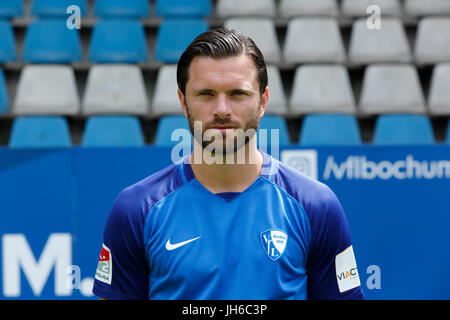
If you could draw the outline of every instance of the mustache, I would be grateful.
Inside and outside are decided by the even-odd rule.
[[[211,128],[219,126],[225,127],[224,126],[228,127],[232,127],[235,128],[240,127],[240,124],[234,121],[232,121],[229,119],[215,119],[215,120],[210,122],[205,125],[205,128]]]

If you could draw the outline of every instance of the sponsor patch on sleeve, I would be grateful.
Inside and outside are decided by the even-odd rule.
[[[95,276],[95,280],[96,279],[107,284],[111,285],[112,273],[112,257],[110,249],[105,245],[103,243],[102,248]]]
[[[341,293],[354,288],[360,286],[360,280],[357,268],[356,261],[354,254],[353,248],[354,247],[350,246],[342,252],[336,255],[335,262],[336,274],[338,286]]]

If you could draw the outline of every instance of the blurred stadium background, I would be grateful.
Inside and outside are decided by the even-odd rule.
[[[268,64],[270,96],[268,109],[261,127],[280,129],[280,139],[288,162],[332,187],[340,198],[347,213],[364,291],[369,299],[450,299],[450,238],[447,230],[450,223],[450,206],[447,201],[450,188],[450,0],[442,0],[53,0],[0,0],[0,233],[2,237],[1,298],[87,299],[99,252],[104,221],[114,198],[120,190],[170,163],[171,133],[176,128],[187,127],[176,93],[176,62],[186,46],[200,33],[212,27],[223,26],[239,30],[253,38],[263,53]],[[66,24],[72,13],[65,12],[71,4],[81,9],[81,28],[70,30]],[[381,28],[372,30],[367,26],[377,18],[366,10],[371,4],[379,7],[381,15]],[[66,270],[57,263],[73,266],[69,273],[74,287],[69,290],[62,284]],[[66,241],[71,245],[66,251],[57,246]],[[40,264],[46,252],[52,262]],[[58,255],[65,255],[69,249],[71,255],[63,262]]]

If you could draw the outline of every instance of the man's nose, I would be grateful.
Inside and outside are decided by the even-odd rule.
[[[228,99],[226,94],[220,93],[217,97],[214,107],[214,115],[219,118],[225,118],[230,116],[231,112],[231,111]]]

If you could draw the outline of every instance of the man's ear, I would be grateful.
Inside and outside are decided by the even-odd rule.
[[[260,108],[260,118],[262,118],[264,114],[268,103],[269,97],[269,89],[270,88],[266,87],[265,91],[262,95],[261,97]]]
[[[179,88],[178,87],[177,92],[180,102],[183,112],[186,118],[188,118],[187,108],[184,94],[183,94]]]

